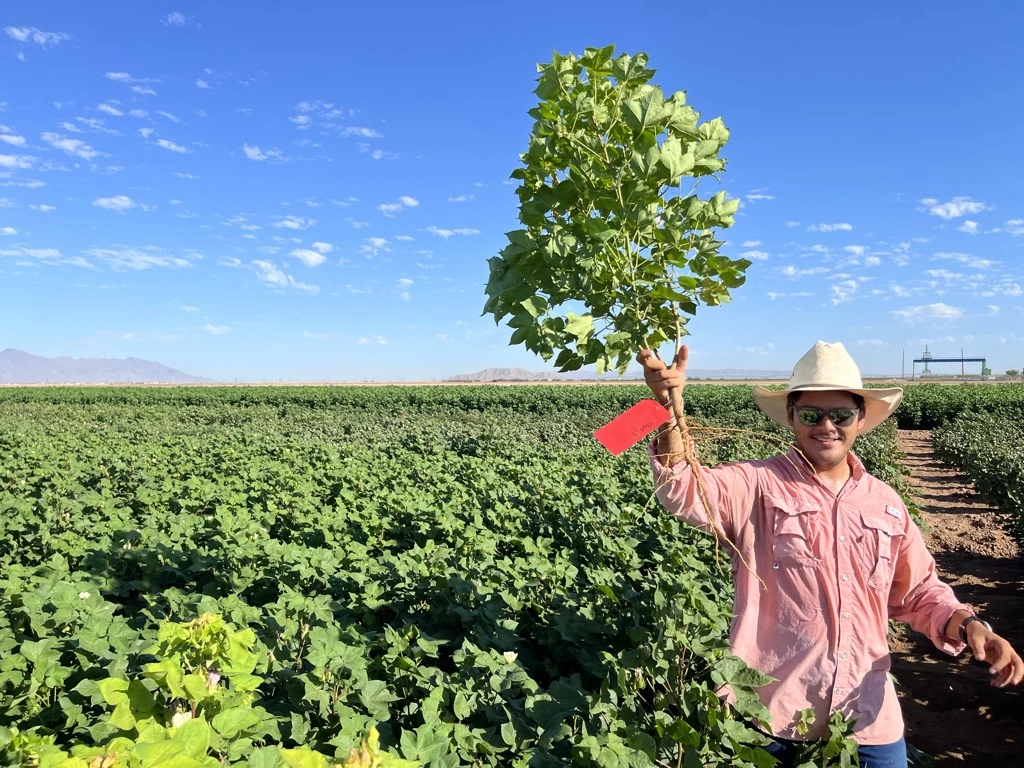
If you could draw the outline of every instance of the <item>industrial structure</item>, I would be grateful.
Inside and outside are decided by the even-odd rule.
[[[987,367],[987,363],[986,358],[968,358],[964,357],[962,348],[960,357],[935,357],[929,352],[927,344],[925,350],[921,357],[917,358],[912,361],[912,372],[911,379],[916,379],[916,365],[919,363],[923,364],[923,369],[920,376],[925,377],[934,375],[928,365],[935,363],[960,363],[961,367],[961,377],[966,377],[966,371],[965,367],[968,362],[981,364],[981,377],[984,378],[991,375],[991,369]]]

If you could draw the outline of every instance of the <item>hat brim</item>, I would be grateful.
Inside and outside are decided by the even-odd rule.
[[[756,385],[753,389],[754,402],[770,419],[784,427],[792,429],[787,417],[787,396],[792,392],[815,391],[843,391],[861,395],[865,402],[865,424],[858,434],[863,434],[873,429],[883,422],[894,412],[901,402],[903,394],[902,388],[857,389],[822,386],[811,386],[782,390],[769,390]]]

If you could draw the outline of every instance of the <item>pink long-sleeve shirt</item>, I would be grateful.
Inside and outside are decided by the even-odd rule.
[[[897,492],[867,472],[852,452],[847,458],[853,474],[837,496],[821,482],[796,450],[768,459],[700,468],[711,512],[710,520],[699,497],[693,469],[683,462],[666,469],[650,447],[657,497],[668,511],[700,529],[716,533],[730,553],[736,592],[730,638],[732,653],[776,680],[758,691],[773,720],[759,726],[781,738],[798,740],[824,737],[830,715],[835,710],[856,721],[854,736],[860,744],[889,744],[903,737],[904,723],[894,686],[889,676],[890,660],[887,639],[887,619],[899,621],[928,636],[938,649],[955,656],[966,646],[944,636],[945,627],[955,610],[970,608],[956,599],[950,587],[939,580],[932,558]],[[807,735],[796,732],[796,716],[807,707],[814,710],[814,722]]]

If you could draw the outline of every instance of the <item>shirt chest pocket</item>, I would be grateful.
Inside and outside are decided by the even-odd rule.
[[[773,568],[813,567],[821,564],[822,559],[818,516],[821,511],[811,502],[797,499],[781,497],[767,497],[766,503],[772,534],[772,548]]]
[[[894,567],[901,543],[905,535],[898,521],[888,514],[870,513],[861,511],[862,537],[860,544],[861,557],[866,571],[869,575],[868,586],[880,592],[888,594],[894,575]]]

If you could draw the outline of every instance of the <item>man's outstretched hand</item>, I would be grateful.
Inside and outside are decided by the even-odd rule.
[[[986,629],[978,622],[973,622],[967,629],[968,643],[975,658],[989,664],[989,672],[994,676],[990,684],[1000,688],[1010,685],[1018,685],[1024,678],[1024,662],[1006,639]]]
[[[677,357],[670,366],[656,356],[654,351],[647,349],[641,350],[636,359],[643,367],[645,382],[655,396],[663,405],[669,401],[669,390],[675,388],[682,388],[685,384],[685,375],[689,349],[687,345],[683,345]]]

